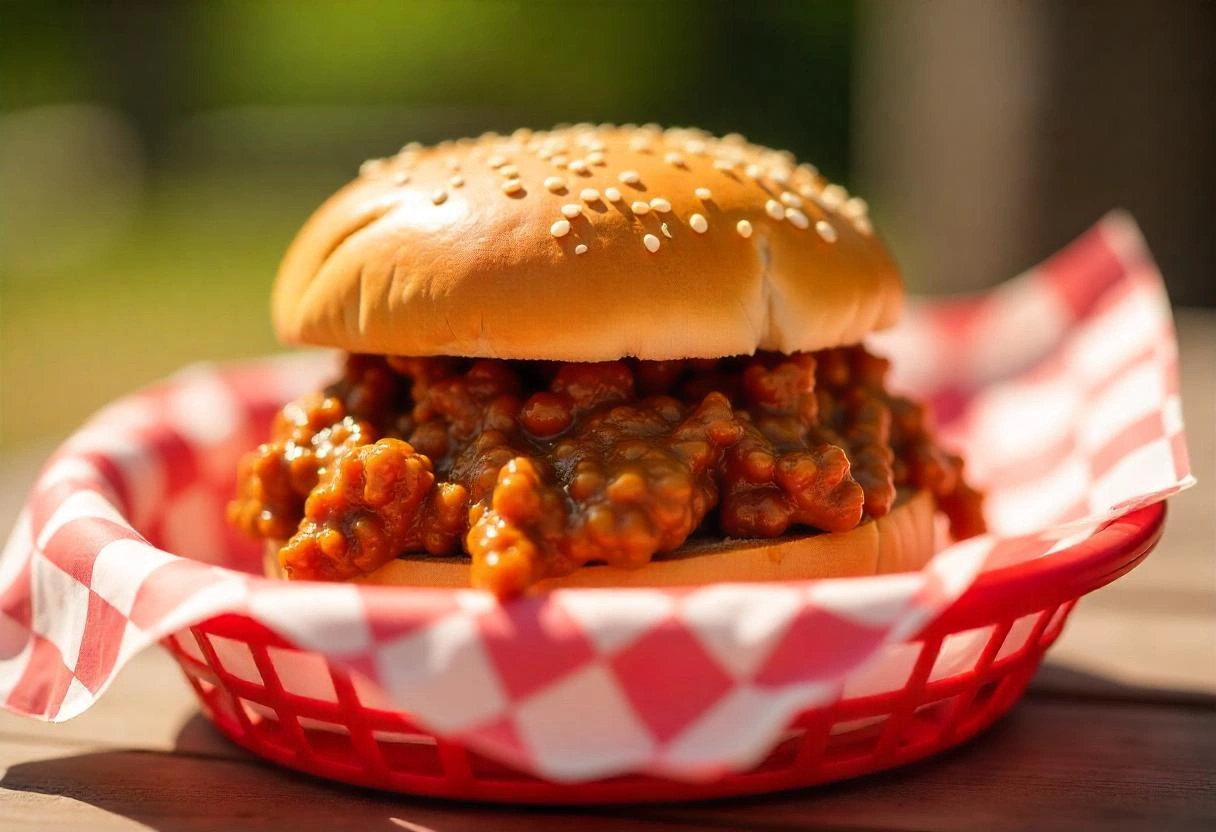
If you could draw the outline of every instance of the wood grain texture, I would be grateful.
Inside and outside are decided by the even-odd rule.
[[[512,832],[556,830],[701,829],[700,822],[634,820],[625,812],[574,809],[524,810],[492,806],[469,806],[382,794],[318,781],[248,759],[232,760],[175,753],[107,748],[74,743],[44,744],[30,743],[20,746],[0,745],[0,764],[7,768],[0,784],[0,830],[164,830],[168,832],[192,832],[196,830],[393,830],[460,832],[491,829]]]
[[[476,829],[681,829],[748,828],[781,830],[1024,829],[1208,829],[1216,827],[1216,792],[1211,765],[1216,758],[1216,711],[1207,705],[1176,707],[1031,698],[983,738],[931,762],[857,781],[762,798],[669,807],[541,811],[457,804],[387,795],[325,783],[256,762],[251,757],[129,749],[69,740],[9,742],[0,745],[0,829],[67,829],[78,828],[190,830],[212,828],[264,830],[393,828],[394,818],[436,832]],[[182,734],[211,730],[196,716],[183,725]]]
[[[702,807],[667,809],[646,814],[680,821],[731,822],[768,829],[809,829],[808,820],[824,826],[854,829],[1013,830],[1147,829],[1216,829],[1216,786],[1211,769],[1216,756],[1216,712],[1207,707],[1185,708],[1055,701],[1034,697],[1023,703],[1011,716],[980,739],[935,760],[903,770],[805,792]]]

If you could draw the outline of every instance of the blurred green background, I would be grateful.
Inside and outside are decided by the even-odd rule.
[[[404,143],[584,120],[695,125],[790,149],[871,200],[877,221],[920,292],[971,289],[992,284],[1035,262],[1118,203],[1133,209],[1165,265],[1177,301],[1213,304],[1213,91],[1211,3],[1152,3],[848,2],[305,2],[209,2],[2,3],[0,13],[0,449],[58,436],[108,399],[193,361],[232,358],[274,350],[265,300],[279,257],[305,216],[369,157],[389,154]]]

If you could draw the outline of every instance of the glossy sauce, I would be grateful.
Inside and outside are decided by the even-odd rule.
[[[900,487],[932,491],[958,539],[982,532],[981,497],[963,482],[961,461],[934,445],[922,406],[884,391],[887,362],[855,346],[805,354],[662,362],[626,360],[596,364],[350,355],[344,376],[324,391],[291,403],[277,416],[271,440],[242,460],[239,493],[229,510],[231,521],[255,536],[285,541],[279,560],[292,578],[341,580],[365,574],[402,553],[470,554],[473,584],[507,597],[539,580],[568,573],[592,561],[633,568],[680,546],[691,536],[774,537],[794,528],[843,531],[889,512]]]

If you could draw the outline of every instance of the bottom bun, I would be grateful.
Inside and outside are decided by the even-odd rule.
[[[539,591],[568,587],[644,587],[704,584],[722,582],[751,582],[861,576],[918,570],[933,556],[935,503],[929,492],[918,492],[896,506],[888,515],[845,532],[758,539],[695,542],[636,569],[591,564],[565,576],[543,580],[531,587]],[[466,588],[470,586],[470,564],[467,558],[408,556],[391,561],[353,582],[377,585]],[[266,574],[272,577],[284,577],[276,555],[281,544],[270,542],[265,557]]]

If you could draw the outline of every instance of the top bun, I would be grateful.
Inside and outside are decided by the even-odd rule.
[[[287,343],[326,345],[363,353],[595,361],[623,358],[671,359],[749,354],[759,349],[791,353],[854,343],[897,320],[903,297],[900,275],[869,223],[865,203],[784,152],[748,143],[737,134],[716,138],[698,130],[575,125],[546,132],[527,131],[443,143],[431,149],[410,144],[394,157],[364,163],[360,177],[333,196],[311,217],[288,250],[277,277],[272,300],[276,334]]]

